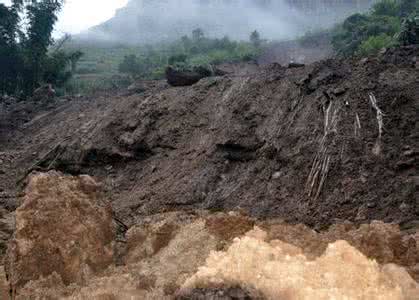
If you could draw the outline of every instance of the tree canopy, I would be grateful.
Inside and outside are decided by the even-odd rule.
[[[376,53],[382,48],[400,44],[418,43],[419,22],[416,21],[419,14],[419,0],[381,0],[374,5],[369,13],[363,14],[355,14],[349,17],[340,25],[335,28],[332,39],[332,43],[337,53],[343,56],[348,56],[356,54],[361,55],[366,55]]]
[[[29,96],[41,84],[46,82],[56,84],[60,84],[66,81],[71,75],[71,68],[80,57],[81,53],[66,53],[58,49],[49,51],[53,43],[52,34],[57,19],[57,15],[61,9],[63,4],[63,0],[13,0],[11,5],[0,4],[0,63],[2,67],[0,70],[0,94],[15,94]],[[22,18],[27,25],[25,30],[22,30]]]

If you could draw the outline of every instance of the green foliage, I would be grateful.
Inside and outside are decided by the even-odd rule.
[[[375,4],[369,13],[363,14],[355,14],[349,17],[341,24],[335,27],[332,38],[332,44],[336,52],[342,56],[350,56],[355,54],[360,55],[366,55],[376,53],[380,47],[388,47],[397,44],[398,40],[397,36],[399,36],[402,30],[403,18],[407,15],[411,15],[417,13],[419,6],[419,0],[381,0]]]
[[[114,91],[119,89],[128,87],[133,81],[127,76],[120,75],[116,74],[88,74],[86,75],[76,75],[71,78],[65,85],[61,90],[61,93],[76,95],[81,95],[92,94],[105,91]]]
[[[168,60],[168,64],[171,65],[180,64],[185,63],[188,57],[186,54],[182,53],[180,54],[178,54],[170,56]]]
[[[402,0],[400,6],[400,16],[403,17],[407,17],[411,16],[415,14],[417,15],[419,11],[419,1],[417,0]]]
[[[33,1],[13,0],[11,7],[0,3],[0,62],[1,66],[0,75],[0,93],[31,95],[36,88],[43,83],[51,83],[57,85],[63,85],[71,76],[71,70],[75,69],[76,63],[81,57],[82,53],[78,52],[69,54],[57,49],[51,53],[49,50],[53,43],[52,36],[52,32],[57,19],[57,15],[63,5],[63,1],[55,0],[45,0]],[[19,29],[21,25],[21,16],[25,21],[26,30],[22,31]]]
[[[394,38],[384,33],[377,36],[372,36],[370,37],[366,40],[362,42],[357,51],[357,55],[365,56],[378,53],[381,49],[389,47],[393,45],[394,45]]]
[[[131,75],[132,76],[139,73],[141,69],[141,67],[136,55],[132,54],[130,55],[125,56],[123,60],[119,66],[119,71],[122,73],[126,73]]]
[[[21,58],[18,53],[18,48],[17,37],[20,32],[18,31],[19,15],[19,6],[8,7],[3,4],[0,4],[0,79],[0,93],[6,93],[11,94],[15,92],[19,74],[23,70],[21,69],[22,63]]]
[[[391,16],[395,17],[399,15],[400,11],[400,6],[399,1],[393,0],[381,0],[374,5],[372,9],[372,15],[381,16]]]
[[[397,36],[397,40],[400,44],[404,45],[415,44],[419,44],[419,17],[409,17],[404,19],[400,33]]]
[[[71,53],[79,50],[84,53],[80,60],[74,77],[65,86],[68,93],[91,93],[101,90],[109,90],[117,85],[112,84],[116,78],[160,79],[165,78],[165,70],[168,64],[180,68],[192,69],[197,66],[208,66],[228,62],[237,62],[255,59],[262,50],[263,46],[256,48],[249,42],[242,42],[232,41],[228,37],[218,38],[208,38],[202,31],[198,30],[193,34],[181,38],[175,41],[151,45],[129,46],[125,45],[105,44],[100,45],[83,43],[72,41],[65,43],[64,49]],[[125,85],[117,83],[121,87]]]
[[[262,42],[258,33],[253,43],[232,41],[227,37],[219,38],[207,38],[202,30],[198,28],[192,31],[191,37],[185,36],[175,42],[158,44],[153,47],[149,46],[133,49],[133,53],[124,56],[118,67],[118,72],[129,74],[137,78],[150,79],[160,79],[164,77],[164,72],[165,68],[168,64],[173,66],[190,68],[189,67],[221,64],[225,62],[232,62],[245,61],[254,59],[261,50]]]
[[[45,57],[42,68],[43,73],[42,81],[53,84],[55,86],[62,86],[71,78],[72,74],[71,70],[68,66],[70,59],[71,53],[70,55],[63,51],[57,51]]]

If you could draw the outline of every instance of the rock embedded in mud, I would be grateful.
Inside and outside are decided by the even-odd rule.
[[[175,68],[168,66],[165,72],[165,73],[167,81],[171,86],[176,86],[174,87],[183,86],[187,86],[192,85],[196,83],[203,78],[211,76],[211,73],[204,72],[206,71],[202,69],[194,70],[181,70],[173,69]]]
[[[115,230],[110,208],[100,202],[101,196],[99,186],[90,176],[70,177],[56,172],[36,174],[30,177],[23,205],[16,210],[16,231],[13,239],[9,245],[6,260],[6,269],[12,290],[18,289],[30,281],[49,276],[55,272],[60,276],[64,284],[83,283],[85,278],[93,275],[103,270],[113,262],[113,242],[115,238]]]

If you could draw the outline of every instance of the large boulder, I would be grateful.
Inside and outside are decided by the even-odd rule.
[[[100,201],[100,190],[98,185],[90,176],[82,176],[76,177],[66,176],[54,171],[47,173],[37,174],[30,177],[23,205],[16,210],[16,230],[13,238],[9,245],[6,258],[6,270],[12,291],[16,291],[30,281],[56,274],[60,276],[64,284],[83,283],[89,277],[102,271],[113,262],[113,243],[115,239],[115,232],[111,209],[105,204]]]
[[[187,86],[192,85],[196,83],[200,80],[206,77],[212,76],[213,71],[201,66],[194,68],[191,70],[187,70],[177,69],[171,66],[168,66],[165,71],[167,82],[172,86]]]

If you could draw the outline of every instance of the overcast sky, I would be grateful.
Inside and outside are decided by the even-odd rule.
[[[129,0],[66,0],[64,8],[60,14],[56,29],[55,36],[61,35],[64,33],[78,33],[90,27],[98,24],[112,17],[117,9],[126,5]],[[10,0],[0,0],[0,3],[10,4]]]

